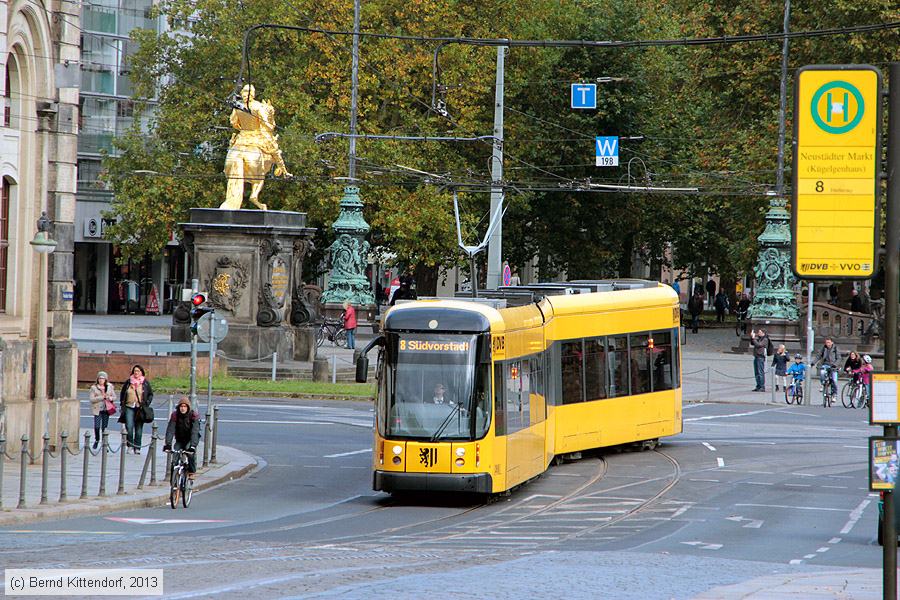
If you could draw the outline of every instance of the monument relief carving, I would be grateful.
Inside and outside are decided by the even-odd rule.
[[[248,284],[248,269],[247,265],[228,256],[220,256],[216,261],[216,266],[211,277],[206,281],[206,286],[209,291],[209,302],[216,308],[220,308],[234,313]]]

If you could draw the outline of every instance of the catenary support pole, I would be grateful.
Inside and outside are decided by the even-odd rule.
[[[888,151],[887,166],[888,183],[886,209],[885,300],[885,344],[884,371],[897,371],[898,331],[898,303],[900,299],[900,235],[900,108],[900,63],[896,62],[889,66],[889,92],[888,99],[889,115],[887,146]],[[894,506],[896,500],[892,491],[885,491],[883,503],[883,598],[897,600],[897,531]],[[897,425],[884,426],[884,437],[897,437]]]
[[[508,47],[498,46],[497,53],[495,95],[494,127],[493,132],[494,137],[491,164],[491,172],[492,186],[490,208],[490,215],[497,214],[497,208],[502,204],[504,195],[502,187],[503,169],[504,107],[504,71],[505,57]],[[486,289],[497,289],[501,282],[502,258],[502,220],[497,225],[490,238],[488,249],[487,282]]]
[[[351,182],[356,178],[356,142],[358,111],[358,86],[360,26],[360,0],[354,0],[354,34],[352,38],[351,86],[350,129],[349,154],[348,161],[348,175]]]
[[[808,287],[807,329],[806,356],[806,363],[808,372],[805,382],[806,391],[805,398],[805,404],[811,405],[811,397],[813,373],[811,362],[814,345],[814,337],[815,339],[813,320],[813,310],[815,286],[813,282],[809,282]]]

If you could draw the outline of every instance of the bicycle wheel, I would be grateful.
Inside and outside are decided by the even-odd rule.
[[[177,506],[179,497],[178,470],[174,468],[170,480],[170,495],[169,499],[171,508],[176,510]]]
[[[326,337],[325,332],[324,326],[321,326],[316,332],[316,347],[321,347],[324,342]]]
[[[842,403],[845,408],[853,408],[853,394],[855,390],[853,388],[852,382],[847,382],[843,387],[841,393],[841,399]]]
[[[192,499],[192,487],[193,483],[192,481],[186,472],[183,472],[181,485],[182,497],[182,505],[187,509]]]
[[[793,392],[794,399],[794,403],[799,406],[803,404],[803,388],[802,383],[794,386],[794,394]]]
[[[346,347],[347,343],[346,330],[341,328],[334,336],[334,345],[340,347]]]
[[[793,404],[793,385],[784,388],[784,392],[785,400],[786,404]]]

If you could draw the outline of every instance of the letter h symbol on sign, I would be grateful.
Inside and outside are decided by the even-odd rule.
[[[832,114],[841,114],[845,123],[848,121],[848,110],[849,94],[845,91],[843,98],[843,103],[839,102],[833,102],[831,93],[829,92],[826,97],[827,105],[826,121],[830,123],[832,120]]]

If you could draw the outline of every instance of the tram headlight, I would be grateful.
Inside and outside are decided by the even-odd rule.
[[[401,462],[401,458],[398,456],[394,456],[392,460],[393,463],[397,465],[399,465]]]
[[[402,453],[402,446],[398,445],[394,445],[392,449],[393,453],[398,456]]]
[[[465,455],[465,448],[464,448],[461,447],[456,449],[456,455],[459,457],[464,457]]]
[[[455,462],[457,466],[461,466],[460,467],[464,466],[465,462],[463,458],[457,458]]]

